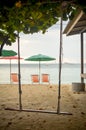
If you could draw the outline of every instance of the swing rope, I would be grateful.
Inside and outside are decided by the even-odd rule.
[[[62,64],[63,50],[62,37],[62,18],[61,16],[60,23],[60,45],[59,58],[59,77],[58,90],[58,103],[57,107],[58,105],[57,109],[57,113],[60,113],[60,106],[61,92],[61,76]]]

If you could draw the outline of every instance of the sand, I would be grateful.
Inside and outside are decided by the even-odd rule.
[[[4,110],[7,108],[15,108],[19,109],[19,104],[18,85],[13,84],[13,85],[4,84],[6,85],[0,85],[0,130],[85,130],[86,128],[86,92],[84,92],[74,93],[71,88],[73,87],[70,85],[61,85],[61,100],[60,111],[63,112],[67,112],[72,114],[73,115],[57,114],[46,113],[30,112],[24,112],[16,111]],[[23,109],[30,109],[54,111],[55,113],[57,110],[58,86],[56,85],[22,85],[22,103]]]

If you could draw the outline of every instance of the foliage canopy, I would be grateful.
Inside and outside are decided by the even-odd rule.
[[[15,42],[17,34],[17,32],[22,32],[26,34],[32,33],[30,34],[32,34],[36,32],[42,31],[42,33],[45,33],[47,29],[56,23],[62,15],[63,13],[63,20],[72,19],[76,13],[77,13],[78,9],[83,10],[86,14],[86,1],[80,0],[10,0],[4,0],[0,1],[0,41],[1,45],[4,41],[3,39],[7,37],[8,39],[4,42],[7,44],[11,45],[11,42]]]

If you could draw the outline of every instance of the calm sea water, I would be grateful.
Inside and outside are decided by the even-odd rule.
[[[80,64],[63,64],[62,67],[61,82],[63,84],[71,84],[73,82],[80,82]],[[31,74],[39,74],[39,68],[38,64],[21,64],[21,83],[24,84],[31,84]],[[53,84],[58,84],[59,80],[59,65],[57,64],[41,64],[40,75],[43,73],[51,74],[50,75],[50,83]],[[8,64],[0,64],[0,84],[5,83],[10,83],[10,65]],[[18,72],[18,66],[16,64],[12,64],[11,67],[11,72],[19,73]],[[86,72],[86,65],[85,63],[84,68],[85,74]],[[86,78],[85,81],[86,83]]]

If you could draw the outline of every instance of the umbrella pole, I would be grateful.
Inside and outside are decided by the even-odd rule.
[[[40,60],[39,62],[39,85],[40,83]]]
[[[10,85],[11,83],[11,58],[10,60]]]
[[[19,109],[22,110],[22,103],[21,96],[22,92],[21,87],[21,81],[20,68],[20,50],[19,37],[19,31],[18,33],[18,73],[19,85]]]

